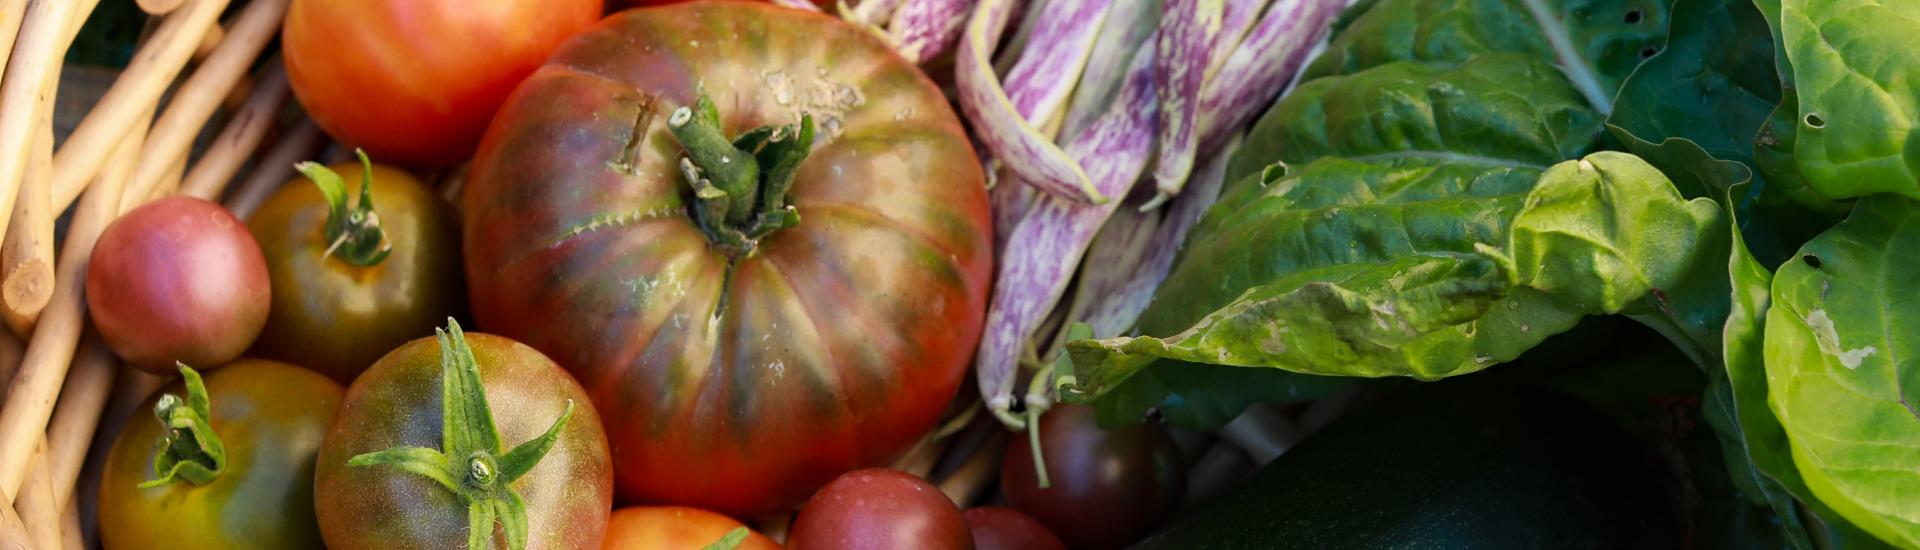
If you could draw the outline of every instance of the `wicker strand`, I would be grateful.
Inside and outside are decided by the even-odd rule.
[[[46,463],[46,442],[43,437],[36,445],[33,453],[31,474],[20,488],[20,492],[15,498],[15,508],[26,527],[37,548],[56,548],[60,546],[59,517],[62,509],[55,505],[51,480]]]
[[[28,3],[23,1],[0,2],[0,67],[4,67],[8,62],[25,15]]]
[[[304,119],[277,144],[260,158],[247,178],[231,191],[225,205],[236,217],[245,220],[270,196],[295,175],[294,164],[316,156],[327,143],[327,138],[311,120]]]
[[[72,501],[93,437],[111,395],[120,366],[116,358],[95,333],[88,331],[83,337],[80,348],[48,428],[48,461],[56,505],[64,507]]]
[[[267,60],[258,84],[246,101],[231,117],[228,123],[206,152],[197,160],[181,185],[181,193],[208,200],[217,200],[241,168],[260,146],[275,123],[276,116],[283,108],[291,96],[290,87],[281,61],[277,57]]]
[[[62,550],[87,550],[84,528],[81,520],[82,512],[80,503],[76,500],[68,503],[62,517],[61,528]]]
[[[4,231],[9,221],[32,155],[34,140],[39,137],[38,124],[50,113],[52,93],[64,54],[64,44],[69,25],[80,5],[77,0],[30,0],[12,54],[8,60],[4,80],[0,80],[0,231]]]
[[[26,337],[51,296],[53,283],[54,214],[51,210],[50,190],[53,138],[51,117],[43,114],[38,121],[29,163],[15,204],[11,222],[0,241],[0,316],[15,335]]]
[[[247,69],[257,60],[278,30],[287,10],[288,0],[254,0],[243,9],[219,45],[179,88],[149,134],[133,179],[128,185],[125,195],[128,199],[143,199],[166,187],[164,180],[177,167],[182,169],[195,139],[223,100],[247,73]]]
[[[26,465],[34,440],[44,435],[74,356],[81,330],[85,323],[83,295],[84,270],[100,234],[117,214],[121,193],[131,171],[130,154],[115,154],[116,160],[102,164],[110,165],[75,213],[56,263],[55,293],[28,344],[23,364],[12,383],[8,398],[0,409],[0,493],[13,494],[27,473]]]
[[[136,54],[131,62],[114,84],[54,154],[53,206],[55,211],[62,211],[76,200],[89,182],[93,181],[112,150],[129,131],[141,115],[155,108],[162,94],[174,81],[203,37],[214,24],[228,0],[188,0],[187,4],[167,16]]]

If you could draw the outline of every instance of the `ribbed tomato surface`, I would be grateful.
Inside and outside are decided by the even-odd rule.
[[[931,428],[957,389],[979,337],[991,270],[991,232],[983,174],[962,126],[935,85],[875,36],[826,16],[748,2],[699,2],[623,12],[571,41],[517,90],[496,118],[474,161],[464,201],[465,253],[473,311],[483,328],[533,345],[576,373],[606,421],[621,500],[693,505],[739,516],[791,508],[841,472],[887,462]],[[677,107],[693,105],[703,91],[716,105],[727,136],[812,115],[819,133],[790,190],[800,223],[768,235],[747,255],[714,246],[688,209],[693,193],[681,176],[682,148],[666,124]]]

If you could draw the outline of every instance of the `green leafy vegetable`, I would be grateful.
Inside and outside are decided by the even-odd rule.
[[[1840,516],[1877,537],[1904,546],[1920,546],[1920,414],[1915,404],[1920,402],[1920,344],[1910,339],[1912,327],[1920,326],[1920,302],[1902,298],[1920,293],[1920,281],[1909,272],[1920,261],[1920,203],[1898,196],[1878,195],[1862,199],[1848,218],[1801,249],[1799,259],[1782,266],[1774,278],[1765,324],[1764,354],[1769,403],[1790,444],[1791,458],[1810,492]]]
[[[1567,329],[1580,314],[1619,313],[1643,299],[1680,283],[1714,226],[1726,223],[1718,205],[1704,198],[1687,202],[1661,173],[1632,155],[1604,152],[1547,169],[1511,222],[1510,240],[1504,253],[1480,243],[1474,253],[1419,251],[1375,261],[1351,261],[1298,270],[1251,289],[1186,329],[1165,338],[1147,336],[1078,341],[1068,345],[1076,366],[1076,391],[1095,397],[1157,359],[1246,367],[1270,367],[1309,374],[1432,379],[1478,370],[1497,361],[1509,360],[1550,334]],[[1504,301],[1516,312],[1523,301],[1558,309],[1542,317],[1555,323],[1536,330],[1525,317],[1515,330],[1498,315]],[[1383,226],[1405,230],[1409,214],[1400,208],[1385,210],[1399,217],[1374,215],[1357,208],[1322,218],[1359,224],[1376,218],[1403,223]],[[1489,348],[1512,353],[1503,357],[1482,353]],[[1521,288],[1536,291],[1508,298]]]
[[[1920,65],[1920,48],[1913,47],[1913,39],[1920,30],[1920,0],[1781,0],[1780,18],[1782,44],[1791,66],[1798,101],[1793,158],[1807,185],[1825,197],[1850,198],[1891,192],[1920,200],[1920,90],[1916,90],[1915,71]]]

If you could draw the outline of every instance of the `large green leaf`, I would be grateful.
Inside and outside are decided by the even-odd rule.
[[[1620,89],[1608,124],[1626,143],[1629,150],[1644,157],[1656,156],[1648,151],[1671,139],[1683,139],[1694,143],[1716,158],[1752,164],[1755,135],[1780,100],[1781,87],[1771,62],[1775,54],[1762,13],[1747,0],[1675,0],[1666,45],[1632,74]],[[1672,166],[1650,157],[1649,161],[1664,171],[1672,172]]]
[[[1290,97],[1319,95],[1305,88],[1323,77],[1362,74],[1394,63],[1412,63],[1439,68],[1454,67],[1492,54],[1516,54],[1542,62],[1542,67],[1557,76],[1558,85],[1573,93],[1570,99],[1601,113],[1607,110],[1615,91],[1649,51],[1656,51],[1665,40],[1667,4],[1666,0],[1379,0],[1358,3],[1342,17],[1326,51],[1302,74],[1303,88],[1290,93]],[[1276,160],[1301,161],[1287,145],[1257,127],[1229,167],[1227,182],[1237,182]],[[1532,98],[1553,95],[1527,87],[1535,84],[1529,79],[1516,79],[1516,88],[1407,87],[1403,90],[1415,100],[1424,94],[1474,93],[1497,99],[1492,92],[1508,91]],[[1458,134],[1437,152],[1479,145],[1503,147],[1502,143],[1477,144],[1471,136]],[[1582,134],[1565,136],[1585,146],[1590,136]],[[1547,159],[1542,165],[1574,158],[1573,154]],[[1276,122],[1279,116],[1271,112],[1261,123]],[[1434,111],[1427,114],[1439,118],[1453,113]],[[1571,82],[1565,75],[1578,75]]]
[[[1307,69],[1304,79],[1354,73],[1397,60],[1449,66],[1487,53],[1522,52],[1544,60],[1572,59],[1575,71],[1592,73],[1603,90],[1612,91],[1640,63],[1643,50],[1658,46],[1665,27],[1666,2],[1655,0],[1419,0],[1378,2],[1384,6],[1367,10],[1333,37],[1326,52]],[[1557,41],[1567,45],[1564,52],[1555,46]]]
[[[1137,326],[1137,334],[1166,337],[1185,331],[1253,288],[1266,286],[1297,273],[1381,265],[1419,254],[1471,254],[1478,245],[1505,247],[1507,226],[1542,172],[1552,165],[1590,153],[1600,141],[1613,92],[1641,57],[1664,42],[1666,11],[1663,0],[1367,0],[1357,3],[1337,21],[1328,51],[1308,72],[1305,82],[1280,101],[1257,123],[1231,164],[1223,196],[1191,234],[1170,276]],[[1136,417],[1150,406],[1199,421],[1230,419],[1252,395],[1314,393],[1330,387],[1325,378],[1281,372],[1260,376],[1260,391],[1206,389],[1246,378],[1208,372],[1221,367],[1168,360],[1143,367],[1133,358],[1113,373],[1145,373],[1123,386],[1107,386],[1114,398],[1098,403],[1110,417]],[[1581,313],[1533,288],[1515,288],[1475,320],[1421,343],[1451,342],[1448,353],[1423,357],[1404,374],[1427,377],[1465,373],[1516,358],[1548,336],[1572,328]],[[1305,372],[1350,372],[1353,367]]]
[[[1793,462],[1787,435],[1770,407],[1765,357],[1765,325],[1772,298],[1773,274],[1749,252],[1741,232],[1736,231],[1728,267],[1733,287],[1732,313],[1727,317],[1724,345],[1725,370],[1712,371],[1705,402],[1709,410],[1709,421],[1722,436],[1722,445],[1732,452],[1728,468],[1743,491],[1770,506],[1797,547],[1811,547],[1810,538],[1825,539],[1825,547],[1873,547],[1874,539],[1845,522],[1813,495]],[[1724,416],[1712,414],[1719,408],[1727,409]],[[1735,197],[1746,189],[1734,187]],[[1824,526],[1809,525],[1809,522],[1824,522]]]
[[[1798,99],[1793,156],[1799,172],[1812,189],[1828,197],[1845,199],[1877,193],[1896,193],[1920,199],[1920,48],[1914,47],[1914,37],[1920,34],[1920,0],[1781,0],[1781,35]]]
[[[1653,292],[1675,287],[1685,276],[1690,260],[1723,215],[1719,206],[1709,199],[1685,200],[1662,173],[1638,158],[1624,153],[1600,152],[1578,161],[1559,164],[1542,176],[1510,230],[1510,250],[1520,284],[1553,294],[1582,312],[1616,313]]]
[[[1912,267],[1920,264],[1920,203],[1899,196],[1877,195],[1860,200],[1848,218],[1801,249],[1799,259],[1782,266],[1775,276],[1765,322],[1764,357],[1769,402],[1789,443],[1792,460],[1809,490],[1820,502],[1865,531],[1900,546],[1920,547],[1920,411],[1920,340],[1914,338],[1913,327],[1920,326],[1920,279],[1913,276]]]
[[[1416,250],[1371,261],[1350,251],[1345,260],[1293,270],[1247,290],[1232,301],[1168,337],[1142,336],[1080,341],[1069,344],[1077,376],[1075,390],[1083,396],[1098,396],[1160,358],[1238,367],[1271,367],[1300,373],[1371,377],[1398,376],[1431,379],[1471,372],[1513,358],[1548,335],[1570,328],[1582,313],[1618,313],[1683,281],[1712,229],[1726,223],[1718,205],[1707,199],[1684,200],[1661,173],[1631,154],[1604,152],[1556,165],[1544,173],[1513,218],[1504,254],[1481,242],[1476,253]],[[1393,206],[1363,205],[1305,216],[1308,222],[1339,222],[1340,235],[1354,235],[1353,229],[1392,227],[1399,232],[1369,232],[1403,238],[1419,233],[1419,216]],[[1462,219],[1457,206],[1439,211],[1445,221]],[[1292,219],[1297,209],[1279,208],[1278,217]],[[1466,199],[1469,204],[1488,205],[1494,200]],[[1310,229],[1285,234],[1317,234]]]

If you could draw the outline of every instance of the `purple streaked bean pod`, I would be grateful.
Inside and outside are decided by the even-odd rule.
[[[999,258],[1006,247],[1006,243],[1016,226],[1036,199],[1037,192],[1032,187],[1016,181],[1007,181],[996,185],[989,191],[995,235],[995,257]]]
[[[1130,0],[1114,3],[1109,12],[1075,89],[1059,136],[1070,140],[1089,124],[1104,114],[1112,103],[1141,43],[1153,36],[1161,18],[1163,0]]]
[[[820,8],[808,0],[772,0],[773,4],[785,7],[800,9],[818,13],[821,12]]]
[[[1236,137],[1223,148],[1211,154],[1194,173],[1186,189],[1165,208],[1140,214],[1154,218],[1158,223],[1141,223],[1139,230],[1121,233],[1110,246],[1127,250],[1125,254],[1113,254],[1118,258],[1133,262],[1101,267],[1084,274],[1079,287],[1088,295],[1086,313],[1075,318],[1081,319],[1091,327],[1096,338],[1111,338],[1129,330],[1151,301],[1154,291],[1169,272],[1189,232],[1219,196],[1223,187],[1228,160],[1239,147],[1241,141]],[[1107,245],[1107,233],[1103,231],[1101,239],[1094,244],[1096,250]]]
[[[887,21],[894,12],[906,0],[860,0],[849,8],[847,0],[838,0],[837,4],[842,18],[852,22],[872,27],[876,27]],[[807,1],[805,0],[790,0],[794,1]]]
[[[1225,0],[1221,29],[1217,36],[1210,56],[1207,75],[1210,80],[1228,58],[1228,53],[1233,51],[1245,38],[1271,0]]]
[[[1045,119],[1045,109],[1059,109],[1085,62],[1085,58],[1110,0],[1077,0],[1056,2],[1040,13],[1033,25],[1048,25],[1047,19],[1068,18],[1055,24],[1064,31],[1077,31],[1076,40],[1050,38],[1030,44],[1008,80],[1017,86],[1004,89],[989,60],[994,46],[1015,6],[1009,0],[981,0],[963,34],[955,71],[960,105],[982,143],[1017,179],[1055,196],[1082,203],[1098,203],[1106,200],[1079,165],[1029,119]],[[1067,56],[1066,62],[1045,61],[1054,56]],[[1062,88],[1057,94],[1044,89],[1050,87]]]
[[[1100,315],[1101,311],[1112,308],[1106,303],[1110,297],[1121,293],[1138,277],[1133,271],[1141,264],[1168,209],[1141,210],[1138,205],[1159,195],[1149,181],[1143,178],[1125,203],[1111,215],[1089,247],[1072,298],[1068,303],[1067,318],[1088,324],[1094,338],[1109,338],[1122,335],[1128,327],[1111,315]],[[1060,350],[1067,337],[1062,330],[1045,350]],[[1178,205],[1182,200],[1176,197],[1173,204]]]
[[[972,10],[973,4],[972,0],[910,0],[894,12],[887,28],[896,50],[908,59],[918,64],[940,56],[950,50]]]
[[[1040,194],[1015,228],[997,265],[997,276],[976,368],[977,381],[991,411],[1004,421],[1017,426],[1021,422],[1010,414],[1018,357],[1025,344],[1061,298],[1091,240],[1122,201],[1118,200],[1092,205]],[[1113,108],[1067,144],[1069,155],[1084,165],[1102,194],[1117,197],[1124,195],[1140,177],[1151,156],[1159,112],[1153,85],[1152,43],[1143,43]]]
[[[1275,0],[1258,23],[1202,89],[1199,122],[1199,147],[1203,150],[1214,150],[1243,130],[1256,114],[1264,110],[1291,80],[1318,42],[1326,36],[1331,22],[1346,5],[1346,0]]]
[[[1221,28],[1224,8],[1223,0],[1167,0],[1157,39],[1155,66],[1156,89],[1161,111],[1161,120],[1154,178],[1160,197],[1146,205],[1148,209],[1179,193],[1192,169],[1197,147],[1196,130],[1201,94],[1214,45]]]

